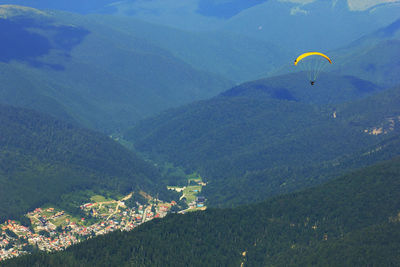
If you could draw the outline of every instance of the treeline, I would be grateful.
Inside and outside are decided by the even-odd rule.
[[[282,266],[282,264],[286,266],[365,266],[398,266],[400,263],[400,258],[399,254],[400,250],[400,224],[397,222],[386,222],[381,224],[375,225],[361,229],[345,235],[343,238],[328,242],[321,242],[314,247],[288,252],[284,258],[291,258],[290,265],[286,259],[278,261],[276,266]]]
[[[308,266],[312,265],[355,266],[400,264],[398,253],[400,248],[399,238],[400,228],[398,213],[400,209],[400,157],[356,172],[350,173],[318,187],[277,197],[263,203],[231,209],[214,209],[182,215],[170,215],[160,220],[154,220],[141,226],[130,232],[116,232],[109,235],[98,237],[70,248],[63,252],[51,254],[42,253],[26,256],[5,262],[5,266],[239,266],[242,262],[247,266]]]

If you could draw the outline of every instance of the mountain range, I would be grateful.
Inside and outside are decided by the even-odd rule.
[[[0,222],[7,219],[27,220],[21,214],[50,203],[72,214],[94,193],[114,197],[142,190],[161,199],[178,199],[177,193],[166,190],[167,183],[184,187],[188,181],[182,178],[182,173],[200,175],[205,183],[201,191],[208,209],[203,212],[175,214],[143,224],[131,232],[118,232],[94,238],[59,253],[37,253],[6,262],[5,266],[256,266],[334,266],[399,266],[400,206],[399,192],[400,160],[400,62],[398,58],[400,50],[400,1],[316,0],[189,0],[181,2],[173,0],[81,1],[15,0],[1,1],[0,20],[0,84]],[[333,62],[311,85],[306,73],[293,66],[293,59],[302,52],[315,50],[328,53]]]
[[[166,108],[211,96],[229,87],[231,82],[220,76],[196,70],[164,49],[130,33],[117,30],[110,23],[106,26],[102,26],[83,16],[53,11],[48,12],[17,6],[1,6],[0,31],[4,37],[1,46],[3,52],[0,58],[0,81],[4,85],[1,95],[1,102],[23,107],[33,108],[49,114],[58,115],[64,119],[71,119],[87,127],[111,133],[120,127],[126,126],[144,117]]]
[[[305,50],[321,50],[326,51],[338,48],[358,38],[392,22],[399,17],[400,2],[383,0],[372,1],[342,0],[288,1],[274,0],[251,1],[227,0],[191,0],[180,3],[170,0],[132,1],[89,3],[85,6],[81,5],[68,4],[72,9],[64,4],[49,3],[43,0],[36,3],[37,7],[47,6],[56,9],[63,9],[80,12],[121,14],[131,16],[149,22],[161,25],[166,25],[176,28],[191,31],[208,31],[229,32],[265,41],[289,49],[290,53],[296,54]],[[35,4],[19,1],[18,4],[35,5]]]
[[[15,0],[7,3],[26,5],[38,8],[57,9],[83,13],[125,15],[118,27],[126,23],[131,24],[129,17],[148,22],[152,25],[158,25],[164,34],[155,33],[147,26],[141,29],[147,32],[147,37],[182,60],[203,71],[212,71],[236,82],[242,82],[270,75],[278,65],[290,64],[295,56],[304,51],[318,50],[326,52],[340,48],[357,39],[391,23],[399,18],[400,1],[319,0],[313,1],[285,1],[275,0],[261,1],[211,0],[192,0],[179,3],[169,0],[131,1],[87,1],[83,4],[72,1],[50,1],[44,0],[34,1]],[[234,55],[229,59],[226,54]]]
[[[370,81],[340,73],[350,68],[358,77],[362,69],[362,60],[385,59],[395,67],[388,67],[395,78],[396,64],[387,57],[359,57],[369,43],[378,46],[387,43],[394,43],[394,49],[381,49],[386,53],[394,53],[398,36],[398,21],[352,43],[342,55],[353,53],[356,58],[352,61],[338,60],[339,68],[330,73],[323,73],[315,86],[310,88],[303,73],[293,73],[245,83],[228,90],[213,98],[171,110],[139,123],[131,130],[125,132],[125,138],[134,143],[136,150],[150,154],[155,160],[168,161],[192,171],[201,171],[211,182],[205,192],[210,200],[210,204],[227,205],[258,201],[273,195],[290,191],[324,181],[328,177],[321,172],[337,174],[347,168],[335,167],[338,161],[343,165],[350,157],[355,163],[349,164],[349,168],[366,164],[354,159],[393,137],[392,132],[374,135],[382,128],[375,125],[382,124],[395,132],[397,108],[391,100],[379,98],[367,100],[376,104],[378,117],[373,121],[357,122],[358,117],[363,117],[368,110],[363,103],[360,109],[354,110],[354,101],[381,92],[386,84],[379,77],[383,75],[379,66],[376,76],[363,75]],[[197,45],[210,52],[208,59],[226,42],[211,42],[213,35],[202,33],[196,34],[126,18],[98,15],[83,16],[59,11],[42,11],[31,8],[7,5],[1,7],[1,28],[5,36],[0,57],[1,79],[4,85],[0,98],[3,103],[35,109],[71,123],[110,133],[122,130],[134,124],[140,119],[170,107],[216,94],[233,83],[216,74],[202,72],[190,66],[200,65],[204,52],[192,57],[190,51]],[[257,194],[244,194],[238,198],[231,197],[238,188],[245,188],[254,180],[258,182]],[[351,110],[358,116],[356,120],[341,117],[340,112]],[[246,46],[246,40],[240,41],[228,33],[225,37],[235,39],[239,48]],[[264,44],[251,39],[252,46],[248,52]],[[248,51],[237,56],[244,62]],[[192,40],[191,46],[183,46],[185,39]],[[285,56],[279,54],[272,62],[278,62]],[[222,59],[221,66],[233,65]],[[378,107],[379,100],[389,104]],[[327,132],[326,137],[317,136],[321,132]],[[388,151],[385,159],[396,153]],[[132,77],[131,72],[140,73],[137,77]],[[14,35],[5,35],[11,28]],[[241,69],[232,70],[232,77]],[[391,91],[396,100],[396,88]],[[20,40],[28,39],[30,46]],[[227,50],[225,58],[232,53]],[[103,50],[104,46],[113,50]]]
[[[310,51],[320,51],[325,52],[339,48],[373,31],[385,26],[399,18],[399,2],[396,2],[371,8],[364,11],[354,11],[350,10],[348,4],[351,1],[330,1],[318,0],[316,1],[266,1],[266,2],[245,10],[238,15],[230,19],[224,27],[224,30],[239,33],[245,33],[249,36],[271,42],[287,49],[296,55],[303,52]]]

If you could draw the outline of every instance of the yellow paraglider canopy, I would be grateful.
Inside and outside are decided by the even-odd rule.
[[[328,60],[331,65],[332,63],[332,62],[330,58],[324,54],[319,52],[308,52],[303,54],[302,54],[295,60],[294,65],[297,65],[298,62],[305,58],[309,56],[316,55],[321,56]]]
[[[322,53],[318,52],[306,52],[308,53],[304,53],[297,57],[294,63],[295,66],[299,66],[300,69],[304,71],[307,75],[311,85],[314,85],[316,80],[323,69],[328,65],[328,61],[331,65],[332,64],[332,60],[326,55]]]

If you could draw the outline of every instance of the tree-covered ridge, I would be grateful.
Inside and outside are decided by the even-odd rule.
[[[62,198],[63,194],[73,191],[92,189],[104,189],[116,192],[127,192],[140,189],[151,192],[164,191],[155,184],[161,181],[159,171],[113,140],[108,136],[67,123],[37,112],[8,106],[0,106],[0,130],[1,134],[0,141],[1,152],[0,157],[0,208],[0,215],[1,221],[11,217],[16,217],[47,202],[58,203],[67,201]]]
[[[384,27],[353,42],[349,45],[341,49],[331,52],[336,59],[337,63],[333,68],[336,72],[348,75],[353,75],[382,85],[393,86],[400,84],[399,72],[400,64],[398,57],[400,49],[400,17],[392,23]]]
[[[380,265],[387,263],[399,265],[398,253],[400,246],[397,237],[400,229],[398,215],[400,208],[400,199],[398,193],[400,189],[400,159],[396,158],[343,176],[323,185],[300,192],[277,197],[259,204],[231,209],[215,209],[183,215],[171,215],[162,220],[155,220],[127,233],[122,232],[100,237],[70,248],[64,252],[49,255],[41,254],[19,258],[6,262],[5,266],[110,266],[226,266],[239,265],[243,262],[247,266],[287,266],[324,265],[365,266],[365,263]],[[380,252],[384,252],[385,259],[381,258]]]
[[[125,134],[125,138],[134,143],[136,149],[149,154],[154,158],[168,161],[193,171],[199,171],[210,183],[205,190],[211,205],[235,205],[262,200],[272,195],[291,191],[324,181],[329,177],[342,173],[347,169],[356,168],[381,160],[377,157],[362,155],[379,147],[379,144],[388,138],[395,138],[398,132],[400,111],[398,103],[400,99],[398,87],[377,94],[375,89],[362,86],[347,90],[337,86],[350,93],[341,98],[333,99],[335,93],[333,87],[316,86],[310,89],[275,87],[271,85],[276,79],[245,84],[232,89],[215,98],[190,104],[179,108],[170,110],[140,122]],[[388,159],[398,154],[396,147],[385,146],[384,150],[387,155],[381,159]],[[319,100],[325,95],[333,104],[328,105]],[[316,97],[311,94],[318,91]]]
[[[244,83],[230,89],[220,94],[222,96],[232,97],[245,96],[257,98],[263,97],[282,100],[294,101],[319,105],[334,104],[338,104],[358,99],[381,91],[382,87],[372,82],[349,75],[345,76],[332,73],[321,73],[314,86],[310,86],[309,82],[307,78],[307,73],[302,72],[298,67],[291,66],[291,73]]]

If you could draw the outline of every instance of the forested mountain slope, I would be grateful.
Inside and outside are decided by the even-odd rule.
[[[313,86],[310,85],[306,71],[300,72],[293,66],[292,72],[288,74],[275,76],[254,81],[250,81],[239,85],[221,93],[220,96],[232,97],[271,98],[271,99],[284,100],[317,105],[337,104],[359,99],[378,92],[382,90],[382,87],[372,82],[354,76],[346,75],[340,75],[332,73],[320,73],[318,78]]]
[[[335,87],[316,86],[299,91],[289,87],[273,87],[269,85],[273,79],[243,85],[226,92],[216,98],[191,104],[177,109],[173,109],[143,121],[126,133],[125,138],[133,142],[137,150],[150,154],[153,158],[168,161],[192,171],[199,171],[210,182],[205,191],[211,204],[229,205],[262,200],[271,195],[290,191],[319,182],[350,167],[363,166],[368,160],[360,156],[377,148],[385,139],[398,137],[399,123],[399,87],[356,101],[342,103],[347,99],[361,98],[378,90],[367,82],[359,82],[360,87],[348,87],[338,82],[336,89],[344,95],[336,95]],[[385,151],[392,157],[398,153],[394,147],[388,146]],[[346,165],[346,161],[354,163]],[[327,102],[331,105],[321,105]],[[317,105],[309,103],[322,103]]]
[[[349,75],[354,75],[381,85],[392,86],[398,85],[400,82],[400,60],[398,55],[400,54],[400,18],[389,25],[384,27],[353,42],[349,45],[341,49],[332,52],[332,56],[335,60],[335,64],[332,66],[335,72]]]
[[[49,116],[34,111],[0,105],[0,112],[0,151],[0,221],[10,218],[17,218],[31,209],[36,208],[46,203],[74,205],[72,199],[67,199],[62,195],[84,190],[104,190],[116,193],[124,193],[140,189],[150,192],[164,192],[160,184],[161,176],[155,168],[107,136],[61,121]]]
[[[43,253],[19,258],[6,262],[5,266],[52,266],[56,265],[71,266],[115,266],[205,266],[241,266],[280,266],[329,265],[339,266],[396,265],[400,264],[398,254],[400,247],[398,239],[400,232],[399,218],[400,202],[399,194],[400,186],[400,159],[396,158],[340,177],[320,186],[296,193],[280,196],[259,204],[231,209],[210,209],[204,212],[197,212],[184,215],[171,215],[161,220],[154,220],[141,226],[130,232],[116,232],[109,235],[98,237],[70,248],[63,252],[48,255]]]

